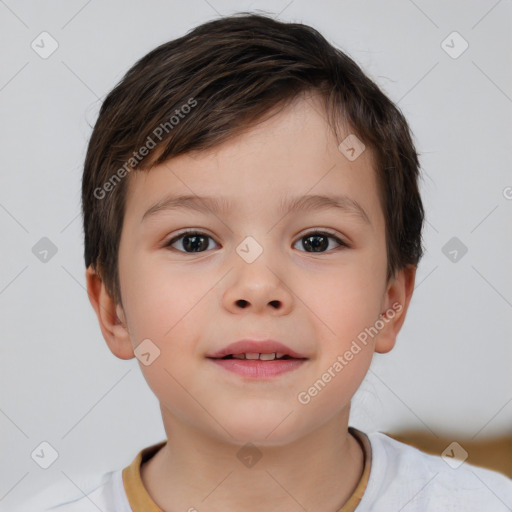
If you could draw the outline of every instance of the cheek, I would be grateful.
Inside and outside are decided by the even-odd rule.
[[[191,366],[197,354],[197,343],[201,335],[200,317],[205,314],[203,310],[205,295],[211,286],[206,280],[197,282],[182,272],[169,272],[169,266],[154,263],[145,265],[134,260],[132,269],[127,269],[126,304],[127,319],[130,327],[132,345],[135,349],[143,340],[151,340],[149,352],[154,351],[156,356],[149,365],[144,364],[144,359],[137,361],[145,379],[152,392],[179,416],[181,411],[191,407],[190,396],[183,388],[184,385],[190,393],[195,394],[194,384],[191,380]]]
[[[306,276],[301,287],[294,287],[298,296],[302,297],[310,310],[314,313],[311,317],[317,325],[318,332],[335,348],[340,348],[366,327],[373,324],[378,317],[382,298],[381,291],[383,279],[379,272],[373,274],[367,265],[351,265],[323,275],[318,274],[313,280],[310,276]]]
[[[146,338],[154,339],[159,345],[169,345],[168,340],[179,339],[178,333],[189,326],[191,321],[197,314],[197,308],[209,287],[206,279],[198,280],[189,275],[185,268],[180,272],[167,263],[155,259],[148,264],[149,258],[143,261],[134,257],[127,268],[124,276],[123,289],[126,300],[126,312],[135,338],[132,342],[137,343]]]
[[[209,336],[213,323],[208,321],[211,316],[211,305],[215,291],[211,289],[218,280],[217,276],[206,274],[204,269],[193,271],[182,266],[179,270],[177,264],[172,268],[168,262],[155,259],[149,264],[133,257],[130,268],[126,268],[126,298],[126,310],[132,344],[135,349],[143,340],[149,339],[155,344],[159,353],[158,358],[149,366],[139,364],[149,385],[156,392],[175,393],[179,394],[181,388],[174,389],[176,382],[171,376],[181,383],[190,381],[190,370],[199,356],[201,341]]]

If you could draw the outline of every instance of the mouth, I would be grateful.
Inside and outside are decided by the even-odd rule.
[[[218,358],[212,358],[215,359],[220,359],[225,360],[229,359],[246,360],[274,361],[296,359],[307,359],[305,358],[296,358],[292,357],[287,354],[283,353],[239,353],[237,354],[231,354]]]
[[[206,357],[219,367],[249,379],[266,379],[280,375],[299,368],[309,359],[301,354],[280,343],[273,340],[256,341],[252,340],[240,340]]]
[[[259,340],[243,339],[230,344],[215,352],[207,355],[207,357],[217,359],[229,358],[236,359],[258,359],[268,361],[286,359],[307,359],[306,355],[294,350],[280,342],[273,340]]]

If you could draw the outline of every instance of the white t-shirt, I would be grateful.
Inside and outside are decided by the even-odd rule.
[[[500,473],[478,467],[465,463],[454,469],[439,456],[431,455],[396,440],[380,432],[367,433],[372,453],[369,479],[361,501],[355,510],[361,512],[510,512],[512,508],[512,480]],[[62,485],[55,484],[23,506],[15,512],[88,512],[101,510],[103,512],[133,512],[123,486],[122,469],[104,474],[100,480],[84,489],[86,496],[76,490],[75,496],[65,496],[62,492]],[[317,509],[322,510],[321,503]]]

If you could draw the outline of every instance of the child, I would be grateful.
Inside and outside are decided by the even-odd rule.
[[[203,24],[185,36],[158,47],[135,64],[104,101],[87,150],[82,191],[87,289],[104,337],[112,353],[122,359],[137,358],[146,381],[159,400],[167,440],[141,450],[129,466],[106,474],[99,484],[51,509],[57,512],[250,511],[387,512],[409,511],[503,511],[512,509],[512,481],[498,473],[466,464],[453,469],[443,458],[427,454],[378,432],[365,433],[348,425],[351,400],[365,376],[374,354],[390,352],[405,319],[414,286],[415,272],[423,252],[421,237],[424,212],[418,188],[419,162],[407,122],[397,108],[348,56],[331,46],[317,31],[305,25],[279,22],[262,15],[241,13]]]

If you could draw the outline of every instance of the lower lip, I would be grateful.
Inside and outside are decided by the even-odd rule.
[[[245,377],[260,378],[274,377],[291,371],[297,369],[305,363],[306,359],[291,359],[264,361],[258,360],[224,359],[218,359],[210,358],[213,362],[227,370]]]

